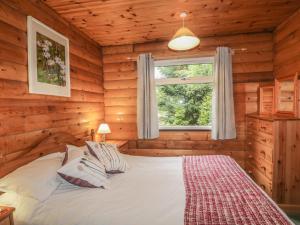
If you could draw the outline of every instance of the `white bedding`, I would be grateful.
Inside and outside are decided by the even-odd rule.
[[[40,203],[27,198],[19,198],[13,202],[17,208],[15,213],[16,225],[122,225],[184,225],[185,193],[182,169],[182,159],[178,157],[168,158],[141,157],[124,155],[124,156],[131,168],[126,173],[113,175],[110,179],[111,183],[109,189],[98,189],[78,188],[66,183],[62,185],[44,202]]]

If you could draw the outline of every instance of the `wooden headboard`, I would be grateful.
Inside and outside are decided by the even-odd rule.
[[[68,133],[62,132],[51,134],[50,132],[49,135],[45,138],[39,141],[40,142],[27,152],[8,162],[0,165],[0,178],[20,167],[42,156],[52,153],[57,152],[61,152],[65,151],[65,147],[67,143],[68,144],[78,146],[82,146],[85,144],[85,140],[88,140],[86,139],[80,138],[76,138],[76,137]]]

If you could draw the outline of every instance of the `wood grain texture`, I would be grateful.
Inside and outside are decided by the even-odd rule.
[[[300,16],[300,9],[297,12],[284,21],[278,26],[274,32],[274,76],[278,78],[283,77],[295,75],[296,73],[300,74],[300,22],[299,24]],[[298,114],[300,111],[300,82],[298,79],[298,104],[297,102],[298,108]]]
[[[293,15],[277,27],[274,33],[274,72],[276,77],[286,76],[290,75],[294,75],[298,72],[300,72],[300,22],[299,24],[300,16],[300,10]]]
[[[43,0],[63,17],[79,28],[103,46],[139,43],[168,40],[173,36],[175,32],[181,25],[181,21],[179,17],[179,13],[186,10],[189,14],[186,20],[186,25],[197,35],[201,37],[214,36],[229,35],[241,33],[272,31],[277,25],[300,7],[300,2],[297,0],[262,0],[258,1],[240,0],[226,0],[222,1],[218,0],[158,0],[115,0],[105,1],[83,0]]]
[[[300,121],[294,122],[290,122],[286,124],[286,131],[284,135],[286,135],[286,142],[283,143],[284,156],[285,162],[283,166],[284,167],[283,176],[285,191],[283,199],[283,203],[290,204],[295,204],[300,205],[300,166],[299,162],[300,156],[300,142],[299,138],[300,132]]]
[[[69,133],[65,132],[57,132],[53,133],[49,132],[43,137],[39,139],[37,144],[31,148],[30,148],[25,152],[17,158],[14,159],[7,162],[3,165],[1,167],[0,173],[0,177],[4,176],[14,170],[40,157],[51,153],[60,152],[64,152],[67,144],[71,145],[80,146],[84,145],[86,140],[90,140],[90,137],[83,138],[79,138]]]
[[[300,120],[298,119],[281,116],[279,120],[278,117],[253,115],[248,115],[247,120],[247,155],[246,170],[249,174],[256,182],[260,186],[278,203],[289,204],[300,204],[300,167],[298,162],[300,157],[300,144],[298,136],[300,131]]]
[[[93,41],[63,19],[49,7],[40,1],[24,1],[12,0],[8,1],[2,0],[0,4],[0,112],[0,171],[9,170],[28,161],[24,158],[20,157],[40,141],[51,133],[62,132],[67,132],[72,134],[78,138],[88,137],[92,128],[95,129],[104,118],[104,96],[102,70],[102,61],[101,48]],[[70,44],[71,94],[71,98],[31,94],[28,93],[27,64],[27,50],[26,15],[31,15],[62,34],[69,38]],[[20,159],[17,164],[11,163],[18,158]]]
[[[273,41],[272,33],[258,33],[260,34],[237,35],[218,37],[204,38],[199,48],[189,51],[180,53],[168,50],[166,42],[158,42],[130,45],[103,47],[103,55],[105,114],[105,120],[110,125],[112,132],[108,137],[112,139],[116,139],[131,140],[129,144],[130,152],[136,154],[159,155],[163,156],[168,155],[197,154],[227,154],[231,155],[240,162],[243,162],[243,152],[245,148],[245,114],[257,111],[258,94],[257,89],[260,83],[268,82],[273,80]],[[207,56],[213,56],[215,52],[216,46],[224,45],[233,48],[246,48],[248,51],[236,51],[233,57],[235,113],[237,128],[237,140],[225,141],[212,141],[210,138],[210,132],[206,131],[190,132],[174,132],[162,131],[159,138],[154,140],[137,140],[136,110],[137,82],[137,75],[136,60],[139,54],[146,52],[151,52],[156,59],[185,58]]]
[[[0,224],[3,225],[14,225],[13,217],[13,213],[15,210],[15,208],[11,207],[4,206],[0,206]]]

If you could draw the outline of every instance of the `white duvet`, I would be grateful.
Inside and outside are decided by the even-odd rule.
[[[11,204],[17,207],[14,216],[16,221],[16,225],[184,225],[184,219],[185,195],[182,170],[182,159],[178,157],[167,158],[141,157],[123,155],[131,167],[129,171],[123,174],[113,175],[110,179],[110,185],[109,189],[98,189],[78,188],[72,185],[65,183],[61,185],[45,202],[39,202],[29,198],[8,196],[0,199],[0,201],[6,201],[10,198]]]

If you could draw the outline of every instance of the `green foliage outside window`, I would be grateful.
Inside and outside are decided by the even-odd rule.
[[[209,84],[170,84],[157,86],[157,92],[158,106],[160,121],[160,126],[207,126],[211,124],[211,110],[212,88],[212,84],[208,83]],[[212,64],[196,64],[192,65],[164,66],[156,67],[156,78],[188,78],[198,76],[211,76],[213,72]]]

